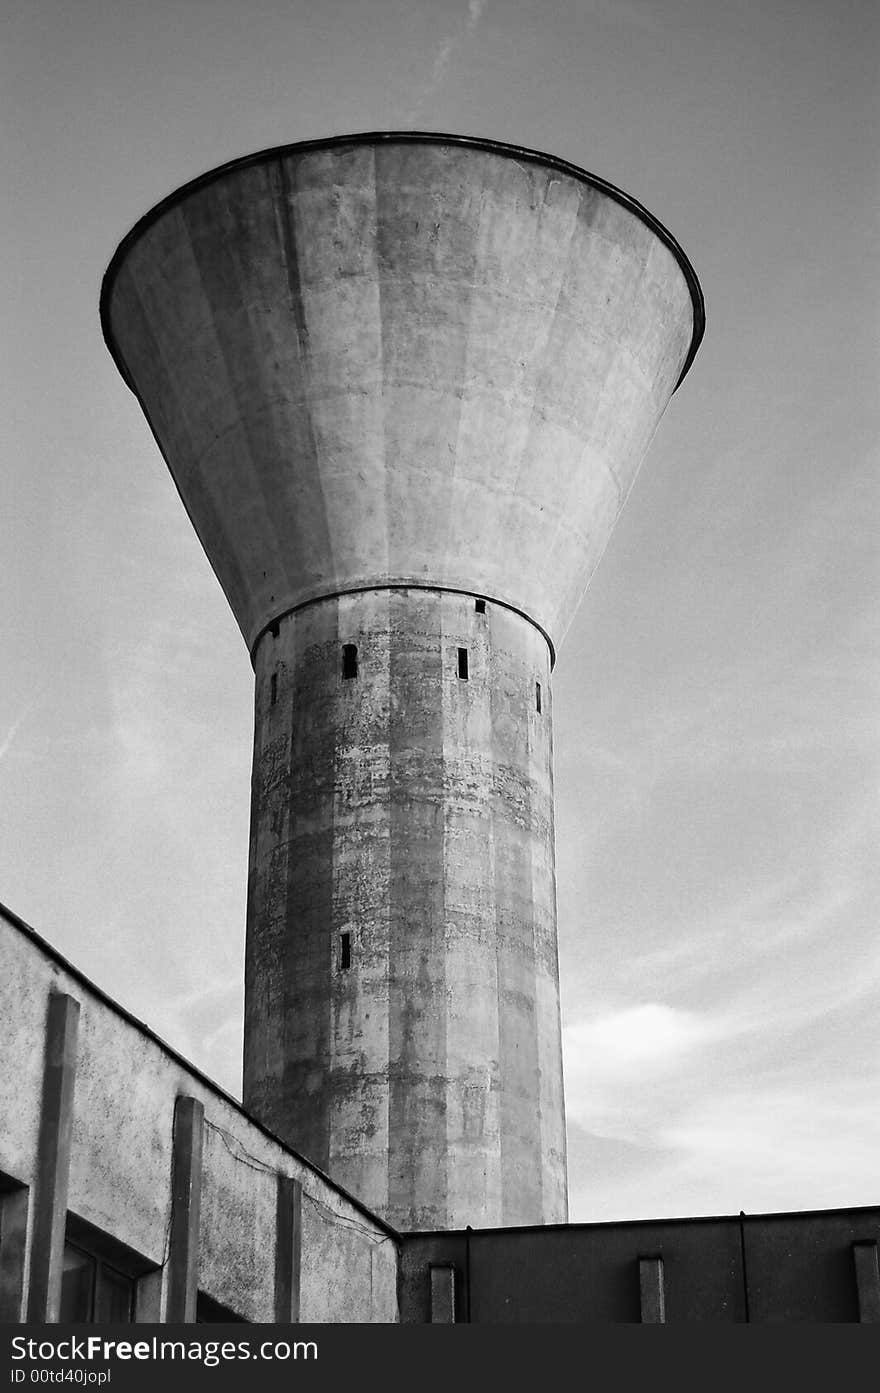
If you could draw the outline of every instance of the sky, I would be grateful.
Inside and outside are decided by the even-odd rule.
[[[706,293],[707,337],[673,401],[554,670],[558,904],[572,1221],[876,1205],[880,1143],[880,866],[880,550],[880,312],[876,256],[880,226],[880,10],[869,0],[326,0],[319,5],[276,1],[7,0],[0,68],[2,442],[0,446],[0,899],[88,975],[230,1092],[239,1095],[253,678],[245,646],[142,416],[104,348],[97,317],[100,280],[116,245],[139,216],[174,188],[212,166],[270,145],[365,130],[418,129],[481,136],[548,151],[602,176],[645,204],[681,242]]]

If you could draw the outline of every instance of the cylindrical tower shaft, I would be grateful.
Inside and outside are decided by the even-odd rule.
[[[473,1221],[513,1224],[565,1221],[565,1153],[555,908],[549,656],[545,637],[521,615],[470,595],[402,587],[315,602],[282,620],[258,644],[245,1032],[245,1104],[351,1190],[405,1228],[460,1227]]]
[[[245,637],[257,676],[246,967],[244,1100],[259,1118],[401,1228],[564,1221],[566,1197],[554,876],[550,667],[669,398],[690,364],[703,330],[702,296],[690,265],[668,232],[626,194],[551,156],[468,138],[390,134],[348,137],[263,152],[207,174],[154,208],[121,244],[104,280],[101,315],[109,348],[140,401]]]

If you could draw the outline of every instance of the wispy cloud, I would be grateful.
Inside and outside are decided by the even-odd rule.
[[[864,1008],[880,987],[880,954],[869,923],[861,934],[851,929],[860,907],[846,877],[830,877],[824,884],[796,886],[787,881],[728,907],[714,923],[687,926],[671,943],[641,953],[633,943],[630,962],[613,985],[619,994],[652,984],[652,1000],[596,1001],[591,1016],[583,1011],[564,1031],[567,1106],[573,1117],[594,1132],[641,1141],[703,1094],[713,1092],[719,1078],[758,1081],[798,1057],[807,1088],[837,1075],[841,1062],[828,1056],[827,1022]],[[836,946],[849,929],[848,951],[840,952]]]
[[[646,944],[633,943],[618,980],[630,989],[650,981],[655,989],[705,1001],[725,992],[729,1000],[751,980],[755,992],[777,991],[778,1001],[774,1016],[797,996],[790,975],[799,958],[807,959],[815,966],[830,957],[829,974],[814,974],[809,985],[834,1004],[831,988],[836,980],[869,979],[872,986],[878,966],[867,908],[872,886],[861,883],[862,844],[878,830],[878,817],[856,810],[851,821],[812,846],[804,864],[728,898],[719,899],[690,919],[679,917],[671,924],[658,915],[657,931]],[[851,953],[842,956],[835,946],[846,929]],[[780,993],[780,981],[786,981],[788,993]],[[856,944],[867,952],[854,954]]]
[[[0,764],[9,757],[18,741],[22,728],[45,709],[45,701],[38,701],[27,706],[8,728],[5,735],[0,740]],[[24,748],[15,749],[15,757],[16,761],[27,759],[32,761],[35,757],[34,732],[32,731],[27,755]],[[53,732],[57,743],[59,739],[57,732]]]
[[[802,659],[795,672],[730,671],[689,690],[671,689],[665,702],[645,703],[631,723],[620,730],[618,747],[612,751],[597,733],[587,729],[579,742],[578,757],[587,766],[627,777],[623,790],[631,793],[630,780],[645,795],[659,778],[674,770],[697,769],[700,773],[760,769],[771,761],[776,769],[806,768],[818,756],[847,750],[876,758],[880,755],[880,718],[877,713],[877,698],[880,691],[880,659],[869,651],[844,665],[836,651],[820,659]],[[842,629],[841,646],[847,633]]]
[[[442,85],[454,55],[474,34],[488,4],[488,0],[469,0],[466,14],[456,29],[439,43],[435,53],[430,77],[415,104],[407,114],[406,120],[409,125],[416,121],[428,101],[436,95]]]
[[[824,1087],[809,1091],[783,1080],[778,1085],[751,1091],[728,1092],[700,1100],[699,1104],[686,1118],[660,1130],[660,1143],[708,1160],[722,1158],[740,1173],[755,1169],[769,1175],[808,1177],[818,1169],[832,1173],[844,1154],[846,1168],[857,1164],[862,1171],[873,1165],[876,1145],[876,1130],[865,1122],[873,1110],[869,1080],[854,1081],[848,1088],[831,1091]]]
[[[218,1083],[235,1094],[240,1092],[242,1033],[242,1015],[241,1011],[242,975],[240,962],[232,954],[226,971],[202,983],[190,981],[180,993],[164,1000],[151,1010],[150,1023],[158,1033]],[[191,966],[185,960],[178,965],[183,973]]]
[[[650,895],[618,924],[584,966],[584,983],[601,982],[601,990],[581,990],[564,1033],[567,1112],[583,1177],[573,1188],[572,1213],[577,1219],[621,1217],[642,1214],[737,1212],[871,1202],[871,1167],[880,1136],[869,1097],[880,1084],[880,1062],[872,1006],[880,986],[880,950],[875,931],[876,897],[871,850],[880,831],[880,799],[870,778],[820,825],[796,824],[808,836],[790,857],[768,858],[702,893],[663,904]]]
[[[837,1090],[779,1079],[757,1088],[731,1090],[723,1085],[689,1100],[680,1113],[635,1142],[609,1140],[581,1128],[577,1119],[570,1119],[570,1143],[580,1162],[571,1195],[571,1218],[578,1220],[749,1212],[754,1213],[876,1203],[876,1154],[880,1136],[873,1106],[879,1080],[876,1073]]]
[[[872,1203],[876,1195],[876,1152],[879,1139],[874,1106],[878,1077],[874,1074],[834,1088],[783,1078],[759,1089],[720,1091],[700,1098],[684,1116],[658,1132],[659,1145],[679,1158],[680,1184],[692,1185],[697,1192],[715,1184],[719,1196],[712,1208],[784,1209]]]
[[[26,709],[13,723],[8,730],[6,735],[0,743],[0,763],[5,758],[11,749],[14,742],[23,723],[30,713],[30,710]]]
[[[564,1051],[567,1111],[570,1119],[597,1135],[642,1143],[656,1139],[656,1131],[682,1080],[705,1055],[706,1050],[729,1035],[736,1027],[723,1015],[689,1011],[651,1000],[601,1012],[594,1020],[575,1023],[564,1030]],[[658,1113],[658,1099],[666,1098]]]
[[[635,0],[589,0],[588,8],[595,19],[607,21],[615,25],[654,31],[658,28],[661,18],[652,4],[640,4]]]
[[[752,1211],[873,1202],[875,1159],[880,1136],[873,1103],[880,1080],[877,1058],[861,1059],[844,1079],[812,1060],[777,1053],[761,1056],[760,1040],[787,1029],[791,1021],[773,1018],[772,1004],[755,999],[738,1002],[730,1010],[691,1012],[656,1002],[643,1003],[604,1013],[590,1024],[580,1024],[565,1031],[566,1099],[569,1128],[583,1177],[572,1189],[572,1218],[633,1217],[633,1193],[639,1194],[638,1212],[644,1215]]]
[[[665,1070],[687,1053],[719,1034],[718,1026],[705,1017],[658,1002],[649,1002],[634,1005],[601,1015],[594,1021],[573,1026],[566,1033],[567,1056],[573,1058],[575,1076],[585,1061],[589,1065],[600,1058],[606,1071],[625,1073]]]

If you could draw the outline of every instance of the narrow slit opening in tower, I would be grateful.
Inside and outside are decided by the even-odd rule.
[[[458,678],[464,680],[468,680],[469,675],[468,670],[468,652],[466,648],[458,647]]]
[[[486,603],[485,599],[475,599],[475,613],[486,614]]]
[[[339,960],[340,970],[346,971],[350,969],[351,963],[351,934],[348,932],[343,932],[340,937],[340,956]]]
[[[539,681],[536,681],[535,685],[535,689],[536,711],[540,714],[542,710],[542,696],[541,685]]]
[[[343,679],[353,679],[357,677],[358,673],[358,667],[357,646],[353,644],[345,644],[342,651],[343,659]]]
[[[270,701],[271,705],[275,705],[277,701],[278,685],[278,678],[277,673],[271,673],[270,686]]]

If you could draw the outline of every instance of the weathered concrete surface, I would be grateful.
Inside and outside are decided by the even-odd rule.
[[[692,294],[680,261],[642,217],[580,177],[494,149],[428,140],[355,144],[282,152],[222,171],[176,196],[129,240],[105,282],[103,313],[108,340],[137,393],[250,648],[268,620],[310,598],[362,586],[411,581],[488,595],[524,611],[559,644],[595,567],[689,352],[696,324]]]
[[[626,197],[550,157],[451,137],[353,137],[266,153],[203,177],[149,214],[122,245],[105,279],[101,310],[107,342],[143,407],[255,660],[257,686],[246,998],[245,1102],[257,1115],[401,1228],[562,1221],[566,1210],[553,847],[549,643],[559,644],[603,550],[654,429],[702,334],[702,299],[687,261],[666,232]],[[341,676],[341,643],[358,644],[359,678]],[[456,674],[457,648],[469,649],[469,680]]]
[[[382,591],[332,598],[292,614],[258,644],[251,856],[246,966],[245,1105],[397,1227],[432,1228],[479,1223],[562,1222],[567,1214],[556,934],[549,652],[535,626],[491,601],[478,613],[473,597],[421,590]],[[343,677],[343,645],[357,648],[357,678]],[[351,967],[341,968],[341,935],[349,935]],[[468,654],[468,679],[459,677],[458,649]]]
[[[19,1186],[28,1200],[28,1233],[34,1226],[44,1036],[50,991],[67,993],[81,1004],[68,1199],[69,1212],[135,1252],[151,1269],[143,1281],[158,1279],[162,1292],[153,1320],[166,1309],[168,1277],[168,1253],[175,1099],[182,1094],[200,1101],[205,1116],[198,1246],[198,1289],[248,1321],[274,1320],[278,1174],[302,1183],[301,1317],[303,1321],[396,1322],[396,1240],[388,1230],[308,1164],[251,1121],[235,1103],[102,996],[0,908],[0,1187]]]

